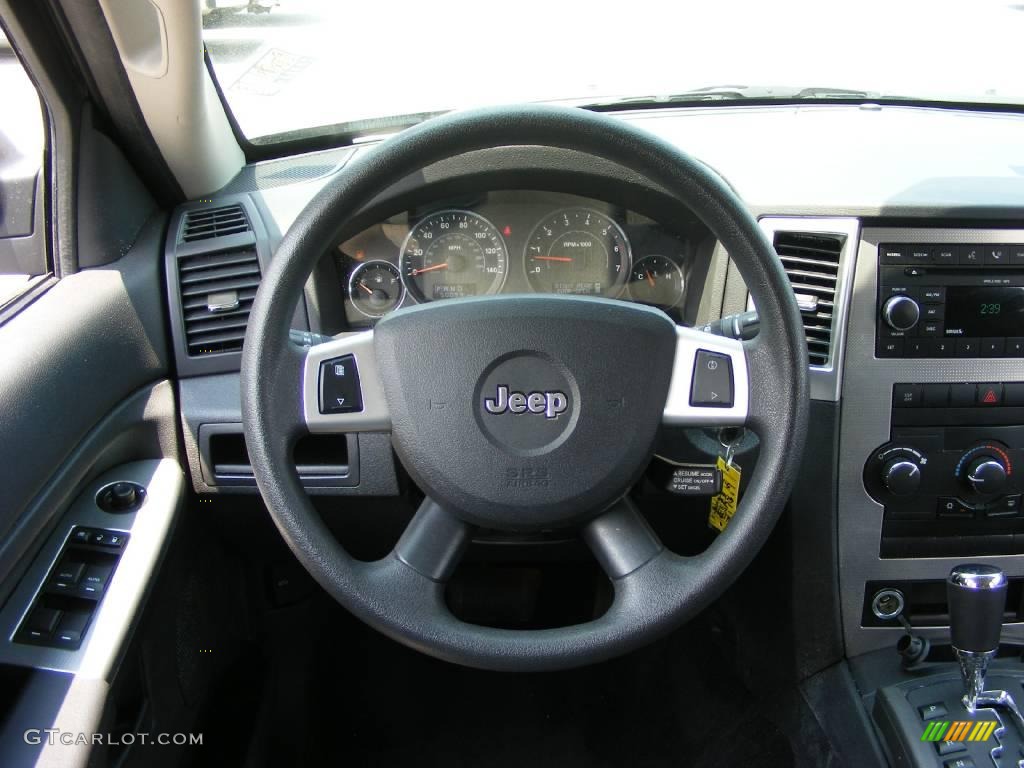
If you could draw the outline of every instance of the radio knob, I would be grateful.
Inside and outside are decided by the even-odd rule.
[[[993,494],[1001,492],[1005,486],[1007,478],[1007,469],[999,458],[984,454],[971,463],[965,476],[968,483],[975,492],[981,494]]]
[[[891,460],[884,465],[882,473],[884,483],[889,492],[898,496],[904,496],[916,493],[919,488],[921,480],[921,470],[917,463],[904,457],[900,457]]]
[[[888,299],[883,306],[883,318],[889,327],[898,331],[906,331],[912,329],[918,322],[920,315],[920,308],[916,301],[905,295],[897,295]]]

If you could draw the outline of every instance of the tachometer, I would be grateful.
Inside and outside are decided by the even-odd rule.
[[[534,291],[548,293],[616,296],[621,292],[629,273],[631,260],[629,242],[620,227],[609,217],[596,211],[582,208],[560,210],[539,223],[528,238],[524,254],[524,264],[528,281]]]
[[[400,266],[407,289],[419,302],[484,294],[497,293],[503,285],[507,272],[508,257],[504,240],[493,224],[475,213],[457,210],[448,210],[433,214],[420,221],[408,234],[401,249]]]

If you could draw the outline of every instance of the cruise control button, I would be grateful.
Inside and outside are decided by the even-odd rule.
[[[320,396],[319,409],[321,413],[346,413],[362,411],[361,389],[354,355],[346,355],[322,362],[320,366]]]
[[[695,358],[689,405],[696,406],[729,407],[733,406],[733,379],[731,361],[729,356],[705,350],[698,350]]]

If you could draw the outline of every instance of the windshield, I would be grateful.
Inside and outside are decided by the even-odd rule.
[[[958,2],[862,2],[690,3],[638,0],[622,3],[531,1],[503,4],[474,1],[340,3],[335,0],[202,0],[204,40],[227,103],[247,139],[267,142],[282,134],[326,127],[339,132],[387,132],[430,113],[481,105],[528,101],[584,104],[624,100],[685,101],[701,99],[694,89],[710,88],[717,102],[755,97],[885,99],[1024,104],[1024,69],[1020,58],[1024,37],[1024,3],[965,0]]]

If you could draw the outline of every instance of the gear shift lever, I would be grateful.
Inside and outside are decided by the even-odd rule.
[[[952,645],[958,659],[965,688],[964,705],[972,715],[978,706],[980,698],[985,699],[985,676],[989,663],[994,657],[998,648],[1006,599],[1007,579],[1002,570],[993,566],[977,564],[968,564],[954,567],[947,581],[947,590]]]

